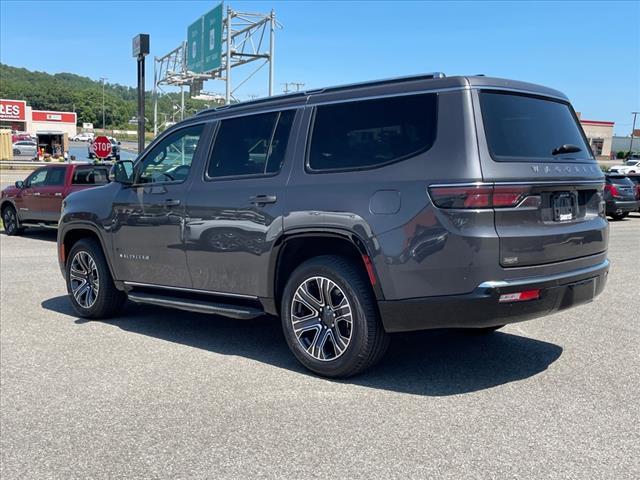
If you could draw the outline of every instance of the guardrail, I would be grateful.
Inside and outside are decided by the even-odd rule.
[[[0,169],[11,169],[9,170],[18,169],[33,169],[37,168],[41,166],[53,164],[63,163],[65,162],[53,161],[48,162],[40,161],[28,161],[22,160],[16,161],[12,160],[8,161],[3,159],[0,163]]]

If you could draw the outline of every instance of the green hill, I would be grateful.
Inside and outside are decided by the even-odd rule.
[[[24,100],[35,109],[48,110],[75,111],[78,115],[78,124],[85,122],[92,122],[95,128],[102,128],[102,103],[103,87],[100,81],[69,73],[51,74],[0,64],[0,98]],[[134,125],[128,124],[129,119],[136,116],[137,102],[137,89],[117,84],[105,83],[105,112],[107,128],[124,129],[135,129]],[[160,97],[158,104],[158,111],[171,115],[173,101],[179,102],[179,93],[171,93]],[[192,114],[197,110],[204,108],[206,102],[190,99],[185,99],[186,111]],[[152,120],[153,111],[151,92],[146,92],[145,97],[146,118]],[[154,126],[147,121],[147,129],[151,130]]]

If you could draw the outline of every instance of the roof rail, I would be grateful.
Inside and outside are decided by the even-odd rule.
[[[227,109],[259,104],[282,99],[294,98],[304,96],[308,96],[316,94],[350,89],[355,87],[374,86],[420,80],[437,79],[446,78],[445,74],[441,72],[433,72],[429,73],[408,76],[396,77],[385,79],[367,81],[336,86],[309,90],[273,96],[227,105],[207,109],[197,112],[196,116],[223,110]]]

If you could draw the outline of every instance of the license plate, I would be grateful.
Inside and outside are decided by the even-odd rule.
[[[554,220],[559,222],[570,221],[576,218],[576,214],[577,200],[576,195],[572,192],[562,192],[554,194],[552,204],[554,216]]]

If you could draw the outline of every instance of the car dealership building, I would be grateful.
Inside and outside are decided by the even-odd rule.
[[[35,110],[24,101],[20,100],[0,99],[0,128],[8,128],[13,131],[26,132],[34,136],[41,132],[54,132],[62,134],[66,133],[70,137],[76,134],[77,116],[75,112],[68,112]]]

